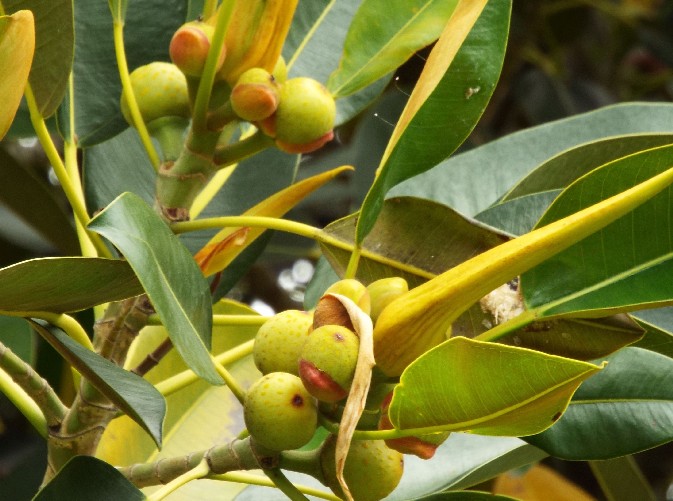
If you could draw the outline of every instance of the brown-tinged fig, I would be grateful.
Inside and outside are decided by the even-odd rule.
[[[214,31],[214,27],[210,24],[200,21],[192,21],[183,25],[176,31],[171,40],[169,47],[169,53],[172,61],[186,76],[198,77],[202,75],[210,48]],[[223,47],[215,69],[219,70],[224,62],[226,55],[226,49]]]
[[[339,300],[329,294],[336,294],[344,296],[350,299],[358,306],[362,309],[365,314],[370,314],[370,297],[367,288],[361,283],[354,279],[345,279],[332,284],[325,292],[323,296],[319,301],[314,312],[314,318],[313,325],[314,329],[324,325],[342,325],[352,330],[354,329],[349,316]]]
[[[232,108],[237,115],[244,120],[251,122],[255,122],[263,120],[270,116],[276,111],[279,101],[279,87],[271,73],[264,69],[260,68],[251,68],[243,73],[237,82],[232,91],[230,98]]]
[[[302,349],[299,364],[299,375],[304,385],[311,394],[319,400],[325,402],[336,402],[345,398],[348,394],[356,368],[359,348],[359,338],[354,332],[342,326],[336,325],[326,325],[312,331]]]
[[[310,441],[317,427],[317,408],[315,400],[307,391],[298,377],[291,374],[279,372],[274,372],[264,376],[251,386],[246,395],[244,402],[244,421],[249,432],[254,441],[267,448],[274,451],[293,450],[301,447]]]

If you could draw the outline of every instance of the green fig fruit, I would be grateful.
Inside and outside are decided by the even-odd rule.
[[[244,402],[244,421],[249,432],[254,441],[266,448],[274,451],[293,450],[301,447],[310,441],[317,427],[317,408],[315,400],[307,391],[298,377],[291,374],[279,372],[274,372],[264,376],[252,385],[246,395]]]
[[[275,138],[278,146],[287,149],[303,149],[309,145],[314,149],[321,146],[334,136],[332,132],[336,116],[336,107],[334,99],[327,89],[317,81],[310,78],[301,77],[287,80],[281,87],[280,94],[280,101],[276,113],[272,116],[273,126],[266,124],[263,129],[266,133],[271,132]]]
[[[403,472],[403,455],[397,451],[389,449],[383,441],[376,440],[372,441],[353,441],[347,456],[344,469],[344,478],[355,501],[378,501],[389,495],[398,485]],[[325,441],[320,454],[321,467],[326,485],[338,496],[343,498],[344,494],[336,477],[335,453],[336,449],[336,438],[332,435]]]
[[[323,296],[319,301],[314,312],[313,321],[313,328],[315,329],[323,325],[341,325],[354,330],[350,317],[339,300],[329,294],[338,294],[349,298],[367,314],[370,314],[370,299],[368,290],[363,284],[354,279],[345,279],[332,284],[325,292]]]
[[[354,332],[342,326],[336,325],[326,325],[312,331],[302,349],[299,364],[299,375],[307,390],[320,401],[327,402],[336,402],[342,400],[348,395],[357,363],[359,348],[359,338]]]
[[[276,111],[279,103],[279,87],[271,73],[261,68],[251,68],[243,73],[237,82],[232,91],[230,98],[232,108],[237,115],[244,120],[251,122],[255,122],[266,119]]]
[[[377,280],[368,285],[367,289],[369,293],[371,304],[371,310],[370,315],[374,323],[385,307],[395,299],[406,293],[409,289],[407,281],[403,278],[399,277],[390,277]]]
[[[166,117],[178,117],[188,120],[191,113],[186,80],[185,76],[174,64],[162,62],[154,62],[135,69],[130,75],[132,88],[144,122],[150,127],[153,121]],[[121,99],[121,111],[128,124],[133,124],[125,93],[123,91]]]
[[[267,320],[259,329],[256,336],[253,351],[254,363],[263,374],[274,372],[286,372],[291,374],[298,375],[298,363],[303,345],[308,338],[312,323],[312,314],[297,310],[286,310],[275,315]]]

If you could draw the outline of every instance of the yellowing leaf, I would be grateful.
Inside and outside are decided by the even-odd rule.
[[[194,257],[206,277],[224,269],[248,246],[266,230],[263,228],[225,228],[216,234]],[[293,185],[275,194],[246,211],[243,216],[281,217],[311,193],[341,173],[353,167],[343,166],[307,179]]]
[[[509,472],[497,477],[492,490],[493,494],[512,496],[523,501],[591,501],[595,499],[578,486],[546,466],[539,464],[529,469],[523,474]]]
[[[5,135],[13,120],[21,100],[27,82],[35,47],[35,32],[33,14],[27,10],[21,10],[10,16],[0,16],[0,139]]]

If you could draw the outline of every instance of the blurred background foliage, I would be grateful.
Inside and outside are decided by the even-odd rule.
[[[511,34],[501,80],[483,118],[461,150],[468,149],[525,128],[623,101],[672,101],[673,92],[673,0],[514,0]],[[76,242],[67,212],[67,204],[48,163],[32,133],[26,110],[22,108],[12,129],[0,146],[0,267],[33,257],[77,254]],[[328,185],[287,216],[320,227],[355,210],[364,198],[393,127],[424,64],[429,47],[412,57],[397,73],[378,101],[361,115],[338,129],[336,139],[320,152],[303,157],[298,179],[344,164],[355,165],[356,171]],[[310,242],[276,233],[261,258],[230,295],[268,312],[302,307],[305,288],[311,277],[319,249]],[[8,401],[0,396],[0,499],[29,499],[44,470],[44,447],[41,440]],[[662,500],[673,478],[673,448],[666,446],[637,455],[636,459]],[[22,353],[57,388],[65,372],[52,349],[33,340]],[[600,500],[601,492],[586,464],[552,461],[552,465]],[[0,340],[22,336],[23,323],[0,322]],[[92,322],[82,319],[85,326]]]

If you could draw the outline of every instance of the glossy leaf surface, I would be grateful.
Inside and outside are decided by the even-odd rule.
[[[37,331],[59,354],[98,390],[104,395],[117,407],[137,423],[150,435],[157,446],[161,446],[163,434],[163,423],[166,412],[166,403],[163,397],[152,384],[132,372],[126,371],[76,342],[59,329],[55,328],[40,320],[35,320],[31,322]]]
[[[507,241],[508,237],[458,214],[448,207],[426,200],[410,198],[387,199],[373,229],[363,243],[363,251],[357,277],[366,282],[392,275],[404,277],[412,287],[484,251]],[[325,228],[324,232],[342,242],[354,245],[354,237],[358,214],[334,222]],[[351,251],[328,244],[322,244],[323,252],[339,275],[344,274]]]
[[[563,417],[550,429],[541,434],[525,438],[528,442],[559,458],[572,460],[607,459],[641,451],[673,440],[673,360],[657,353],[637,348],[627,348],[608,358],[609,363],[606,369],[583,384],[575,395]]]
[[[116,499],[128,501],[143,501],[146,497],[111,465],[98,459],[87,456],[76,456],[69,461],[49,483],[35,496],[34,501],[61,501],[65,499],[72,501],[89,501],[93,499]]]
[[[582,381],[599,371],[601,367],[587,363],[544,354],[530,350],[454,337],[421,356],[405,370],[395,391],[389,412],[390,418],[395,427],[400,429],[420,427],[443,426],[453,430],[468,430],[479,434],[509,436],[530,435],[550,427],[563,413],[571,397]]]
[[[199,375],[213,384],[222,383],[210,359],[209,352],[212,322],[212,313],[210,293],[208,285],[188,250],[184,247],[161,219],[142,199],[131,193],[124,193],[92,220],[88,227],[104,236],[120,249],[137,275],[157,312],[166,326],[174,345],[188,364]]]
[[[3,97],[3,105],[0,111],[0,139],[5,135],[13,120],[20,103],[28,77],[35,47],[35,31],[33,15],[30,11],[22,10],[11,16],[0,16],[0,76],[0,93]]]
[[[64,97],[73,61],[74,45],[73,0],[54,0],[47,2],[39,0],[4,0],[3,5],[8,13],[12,13],[22,9],[27,9],[31,11],[35,19],[35,52],[29,77],[29,81],[37,103],[39,112],[45,118],[54,114]]]
[[[438,38],[459,0],[364,0],[352,21],[344,45],[343,54],[337,70],[331,74],[326,86],[336,98],[348,96],[374,82],[397,68],[416,52]],[[388,12],[385,23],[379,22],[382,11]]]
[[[386,193],[394,186],[433,167],[452,153],[462,143],[473,128],[486,107],[500,74],[507,39],[511,3],[507,1],[480,0],[460,2],[439,40],[433,49],[406,107],[399,120],[380,166],[380,171],[363,204],[357,231],[357,241],[361,242],[371,229],[380,210]]]
[[[80,257],[68,257],[64,258],[44,258],[25,261],[0,269],[0,280],[4,286],[0,288],[0,310],[10,312],[33,311],[46,311],[60,313],[82,310],[106,302],[128,298],[142,293],[142,288],[128,263],[122,260]]]
[[[162,450],[158,452],[155,445],[136,423],[125,417],[113,421],[104,434],[97,452],[97,456],[116,465],[128,465],[138,462],[146,462],[207,449],[216,444],[226,443],[236,437],[245,426],[240,404],[226,386],[212,386],[201,380],[197,381],[166,397],[168,410],[164,427],[165,437]],[[246,485],[218,481],[202,480],[197,482],[191,482],[172,495],[176,500],[232,498]],[[213,333],[213,353],[219,354],[253,338],[258,326],[225,326],[215,325]],[[135,367],[166,338],[165,329],[158,327],[145,328],[129,353],[126,368]],[[156,384],[188,368],[179,355],[173,351],[145,376],[149,381]],[[251,355],[226,366],[233,376],[244,388],[248,388],[260,375],[255,367]],[[229,301],[223,301],[214,305],[214,312],[218,314],[247,315],[257,314],[246,306]]]
[[[671,192],[669,187],[627,215],[522,275],[521,286],[527,308],[535,308],[540,316],[564,315],[604,316],[610,313],[637,309],[673,300],[673,276],[670,261],[673,256],[673,244],[670,237],[673,233],[670,217],[673,207],[670,203]],[[625,190],[671,166],[671,154],[673,146],[665,146],[616,160],[582,178],[563,192],[555,201],[537,225],[541,227]]]
[[[567,150],[586,143],[615,136],[639,134],[673,134],[673,103],[626,103],[607,107],[518,132],[443,161],[431,170],[399,185],[391,190],[390,196],[416,196],[431,199],[450,206],[469,217],[484,210],[501,198],[523,177],[551,158]]]

